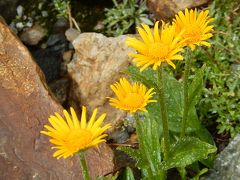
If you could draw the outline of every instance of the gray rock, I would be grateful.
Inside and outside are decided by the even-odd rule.
[[[209,175],[200,179],[204,180],[239,180],[240,178],[240,134],[238,134],[231,142],[217,157],[214,163],[214,169],[210,171]]]
[[[38,24],[34,24],[34,25],[21,33],[20,38],[25,44],[30,45],[37,45],[43,38],[43,36],[44,38],[46,34],[46,30],[43,27]]]
[[[69,24],[68,19],[64,18],[65,17],[60,17],[53,26],[53,29],[55,33],[63,33],[69,28]]]
[[[47,41],[47,45],[50,46],[54,46],[55,48],[54,50],[56,51],[60,49],[61,49],[66,46],[67,41],[64,35],[65,34],[58,33],[56,34],[54,34],[50,35]]]
[[[72,28],[69,28],[65,33],[65,35],[68,41],[72,42],[73,40],[77,38],[77,37],[81,32],[76,29]]]
[[[121,144],[126,142],[129,138],[129,133],[128,135],[127,129],[122,129],[124,130],[118,130],[113,133],[109,135],[108,140],[111,140],[115,143]]]

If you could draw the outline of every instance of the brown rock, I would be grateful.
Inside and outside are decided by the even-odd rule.
[[[148,6],[151,12],[154,13],[155,17],[159,20],[162,20],[167,21],[172,19],[179,10],[183,10],[186,8],[194,8],[205,4],[209,2],[209,0],[148,0]]]
[[[54,112],[61,112],[62,108],[54,99],[48,89],[41,71],[34,61],[26,48],[4,23],[0,21],[0,102],[1,106],[0,111],[0,179],[9,180],[14,180],[37,179],[46,180],[50,179],[55,180],[69,180],[82,179],[77,157],[58,160],[52,157],[53,151],[47,137],[38,133],[43,129],[43,125],[47,123],[48,116]],[[99,175],[109,174],[113,168],[113,152],[106,144],[102,144],[98,150],[94,149],[89,150],[87,156],[87,160],[90,167],[90,173],[93,178]]]
[[[68,71],[73,81],[71,89],[72,98],[75,99],[85,105],[92,110],[95,108],[99,108],[100,112],[107,112],[107,117],[106,122],[112,122],[114,126],[120,122],[125,117],[126,113],[110,106],[106,97],[109,97],[113,95],[113,93],[110,88],[110,85],[116,81],[118,81],[123,75],[122,71],[126,69],[130,63],[131,59],[128,55],[131,50],[125,44],[126,36],[121,36],[113,38],[111,37],[108,38],[101,34],[93,33],[81,33],[72,43],[75,49],[74,59],[68,64]]]

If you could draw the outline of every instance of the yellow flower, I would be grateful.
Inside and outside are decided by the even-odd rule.
[[[171,61],[174,60],[183,60],[183,57],[179,54],[182,50],[183,41],[179,41],[181,34],[175,34],[175,28],[174,26],[170,26],[167,24],[162,24],[161,32],[159,32],[159,30],[158,26],[159,22],[156,22],[154,27],[153,34],[152,33],[148,25],[142,24],[143,28],[138,27],[138,31],[143,41],[141,41],[135,38],[127,38],[126,43],[129,46],[137,50],[138,54],[131,53],[130,56],[134,57],[133,62],[137,62],[136,66],[139,67],[141,66],[140,71],[142,71],[148,67],[153,65],[153,69],[156,70],[158,66],[159,66],[164,62],[168,63],[170,65],[174,68],[176,68],[175,64]]]
[[[113,90],[117,97],[117,99],[113,98],[110,98],[110,105],[111,105],[117,108],[128,111],[131,113],[133,113],[139,110],[146,112],[146,105],[151,102],[156,102],[156,100],[150,100],[154,93],[152,88],[147,91],[147,89],[144,85],[139,83],[135,83],[132,85],[129,83],[127,79],[121,77],[120,82],[121,83],[117,82],[113,85],[111,85],[111,89]]]
[[[47,125],[43,126],[49,131],[41,131],[41,133],[51,137],[50,142],[57,146],[51,147],[58,150],[53,154],[53,157],[57,157],[57,159],[62,158],[60,157],[66,158],[80,151],[97,145],[102,142],[106,141],[104,138],[108,135],[103,133],[105,130],[111,127],[110,124],[100,127],[106,115],[107,114],[103,114],[96,120],[97,109],[94,110],[92,115],[88,123],[86,121],[86,107],[82,106],[82,112],[81,121],[79,122],[78,118],[73,108],[70,108],[71,115],[65,110],[63,111],[65,118],[61,117],[58,113],[55,113],[55,116],[50,115],[49,120],[52,127]]]
[[[186,40],[185,42],[187,46],[188,46],[193,50],[194,50],[196,45],[204,45],[210,47],[210,43],[209,43],[205,41],[211,37],[212,37],[213,26],[211,25],[210,27],[209,23],[213,21],[213,18],[210,18],[208,10],[204,11],[201,11],[199,15],[197,15],[197,10],[195,9],[194,11],[192,10],[185,9],[185,14],[181,11],[176,15],[174,21],[173,19],[173,24],[176,25],[176,32],[178,33],[184,31],[182,34],[181,38]]]

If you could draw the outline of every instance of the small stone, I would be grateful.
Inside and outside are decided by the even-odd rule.
[[[19,5],[17,8],[17,14],[20,18],[23,14],[23,10],[24,12],[23,6]]]
[[[32,27],[28,28],[20,34],[20,38],[25,44],[30,45],[37,45],[43,38],[44,37],[46,36],[46,31],[43,27],[36,23]],[[19,28],[18,26],[19,26],[17,22],[16,26]]]
[[[67,50],[69,51],[65,51],[63,54],[63,61],[67,63],[71,61],[73,54],[73,50]]]
[[[64,18],[65,17],[60,17],[53,26],[54,32],[56,33],[60,33],[64,34],[67,29],[69,28],[69,24],[68,19]]]
[[[129,125],[126,127],[126,128],[129,134],[131,134],[131,133],[135,132],[135,128]]]
[[[16,28],[18,29],[22,29],[24,26],[22,22],[18,22],[17,24],[16,22]],[[23,41],[23,40],[22,39],[22,41]]]
[[[58,34],[51,34],[48,39],[47,41],[47,45],[50,46],[57,46],[61,45],[60,46],[66,42],[66,39],[64,35],[60,33],[56,33]]]
[[[104,29],[104,25],[103,21],[98,21],[96,26],[94,28],[95,31],[98,31]]]
[[[42,43],[40,47],[42,48],[40,49],[46,49],[48,47],[47,43]]]
[[[47,17],[48,16],[48,12],[46,11],[41,11],[41,13],[43,17]]]
[[[122,130],[118,130],[114,132],[109,135],[108,140],[110,140],[114,143],[116,143],[120,144],[124,143],[128,140],[129,136],[129,135],[126,129]]]
[[[81,32],[76,29],[72,28],[71,28],[67,30],[66,29],[65,35],[67,39],[67,40],[71,42],[77,38],[77,37]]]

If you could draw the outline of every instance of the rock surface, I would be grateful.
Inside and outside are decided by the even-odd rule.
[[[125,45],[125,40],[126,36],[121,36],[113,38],[111,37],[108,38],[101,34],[95,33],[81,33],[72,43],[75,50],[74,58],[68,65],[68,70],[69,74],[73,81],[70,94],[73,99],[77,99],[82,105],[86,105],[90,109],[99,108],[100,112],[106,112],[107,114],[106,122],[112,122],[114,127],[125,117],[126,113],[110,106],[106,97],[109,97],[113,95],[110,85],[116,81],[118,81],[123,75],[122,71],[126,69],[130,63],[131,59],[128,55],[131,49]]]
[[[106,112],[107,114],[106,122],[112,122],[114,126],[120,122],[126,116],[126,112],[121,111],[110,106],[106,97],[109,97],[113,95],[110,85],[116,81],[124,75],[121,72],[125,70],[129,65],[131,60],[128,55],[131,49],[125,45],[126,36],[121,36],[113,38],[111,37],[108,38],[101,34],[95,33],[82,33],[72,42],[75,52],[73,59],[68,65],[68,70],[69,74],[73,81],[72,85],[70,89],[70,96],[75,100],[86,106],[92,110],[95,108],[99,108],[100,112]]]
[[[205,177],[202,178],[202,180],[239,180],[240,174],[240,134],[238,134],[230,143],[217,157],[214,163],[214,169],[210,171],[209,175]]]
[[[171,20],[179,10],[183,10],[186,8],[194,8],[200,6],[209,2],[209,0],[170,0],[148,0],[148,5],[149,9],[155,16],[158,20],[162,20],[163,19],[165,21]]]
[[[0,21],[0,102],[1,106],[0,111],[0,179],[9,180],[41,179],[42,180],[69,180],[82,179],[81,172],[80,173],[78,158],[74,157],[66,159],[57,160],[51,156],[53,151],[47,137],[38,133],[43,129],[43,125],[47,123],[47,118],[54,112],[61,112],[62,108],[55,100],[52,96],[46,85],[44,77],[41,71],[34,61],[26,48],[4,23]],[[87,152],[87,161],[90,168],[90,173],[93,178],[99,175],[109,174],[113,169],[113,152],[106,144],[102,144],[98,149],[92,149]]]

